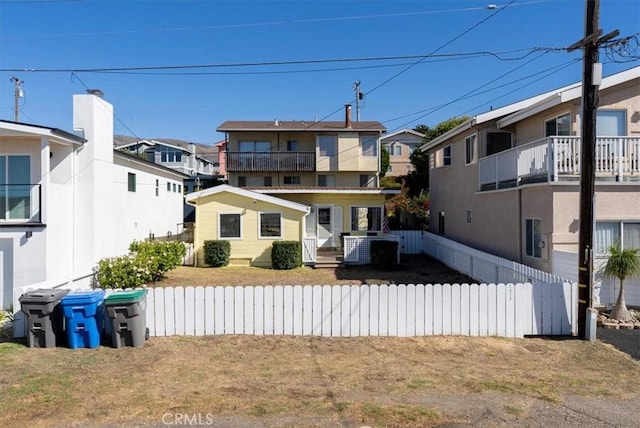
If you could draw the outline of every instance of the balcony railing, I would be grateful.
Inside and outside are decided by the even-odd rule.
[[[517,147],[480,159],[478,167],[479,175],[479,190],[483,191],[514,187],[525,184],[540,182],[556,182],[566,180],[577,180],[580,174],[581,150],[581,137],[562,136],[564,137],[550,137]],[[596,141],[594,165],[596,180],[619,181],[629,181],[640,180],[640,137],[630,136],[620,137],[598,137]]]
[[[0,225],[6,224],[23,223],[41,223],[41,184],[0,184]]]
[[[315,152],[227,152],[226,163],[227,171],[232,172],[311,172],[315,171]]]

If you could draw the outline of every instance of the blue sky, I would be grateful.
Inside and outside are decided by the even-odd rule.
[[[116,111],[115,133],[142,138],[173,138],[211,144],[223,138],[215,129],[226,120],[344,120],[344,103],[355,101],[354,82],[359,80],[364,97],[360,107],[361,120],[379,120],[391,131],[420,124],[431,126],[455,116],[472,115],[582,80],[581,53],[546,48],[565,48],[584,36],[585,0],[428,1],[300,0],[295,1],[137,0],[0,0],[0,119],[14,120],[13,75],[21,79],[25,96],[20,101],[20,121],[72,130],[72,95],[93,87],[101,89]],[[640,33],[640,0],[601,0],[600,25],[605,34],[618,28],[621,37]],[[85,71],[91,69],[194,65],[221,65],[209,68],[105,72]],[[629,62],[613,62],[601,55],[605,75],[640,65],[638,50]],[[300,64],[233,66],[238,64],[292,62]],[[338,59],[351,61],[309,63],[310,61]],[[22,70],[61,70],[55,72]]]

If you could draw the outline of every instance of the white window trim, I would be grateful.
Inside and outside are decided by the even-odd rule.
[[[527,245],[526,226],[527,221],[533,221],[531,222],[539,221],[542,229],[542,218],[530,217],[532,218],[525,218],[525,226],[524,230],[525,234],[524,245],[525,243],[525,249],[524,254],[525,256],[533,259],[542,260],[543,258],[543,254],[542,247],[540,247],[540,255],[539,257],[535,255],[535,248],[533,248],[533,254],[527,254],[528,249]],[[530,238],[533,240],[532,245],[534,245],[535,241],[534,236],[535,238],[535,232],[533,229],[536,223],[532,223],[532,230],[533,234]],[[542,244],[544,234],[541,229],[540,234],[540,241]]]
[[[258,228],[258,239],[265,240],[283,240],[283,234],[284,230],[283,229],[284,225],[283,220],[283,213],[280,211],[260,211],[257,216]],[[280,218],[280,236],[261,236],[261,214],[278,214]]]
[[[359,138],[361,152],[361,156],[367,158],[371,158],[378,157],[379,155],[380,149],[379,144],[379,138],[376,136],[366,135],[362,136],[362,134]],[[366,139],[375,139],[374,147],[375,153],[376,154],[365,154],[364,140]]]
[[[548,121],[555,120],[556,122],[556,134],[557,132],[557,122],[558,118],[569,115],[569,124],[571,128],[571,119],[572,121],[571,111],[565,111],[565,112],[546,117],[543,121],[543,135],[547,134],[546,133],[546,126]],[[570,129],[570,135],[572,135],[572,129]],[[549,137],[544,137],[547,138]]]
[[[471,134],[464,138],[465,144],[465,165],[471,165],[477,163],[478,159],[478,138],[477,134]],[[473,139],[473,154],[470,161],[468,163],[467,160],[467,142],[469,139]]]
[[[242,216],[243,216],[242,212],[219,212],[218,214],[217,229],[217,234],[218,240],[242,240],[243,238],[243,225]],[[220,228],[221,222],[221,216],[223,215],[239,215],[240,219],[240,237],[222,237]]]

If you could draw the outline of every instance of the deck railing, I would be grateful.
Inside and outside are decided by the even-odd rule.
[[[0,225],[10,223],[10,224],[19,223],[41,223],[41,184],[0,184]]]
[[[315,171],[315,152],[227,152],[226,157],[226,169],[230,172],[311,172]]]
[[[581,170],[581,137],[564,136],[562,137],[549,137],[526,144],[480,159],[478,164],[479,184],[479,191],[513,187],[534,182],[557,182],[567,177],[579,175]],[[594,167],[597,179],[607,179],[617,181],[640,178],[640,137],[630,136],[620,137],[598,137],[596,141]]]

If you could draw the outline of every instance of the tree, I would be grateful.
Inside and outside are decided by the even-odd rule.
[[[381,177],[384,177],[386,173],[389,169],[390,161],[390,156],[389,151],[387,147],[382,147],[381,152]]]
[[[604,268],[603,273],[604,277],[620,279],[620,290],[615,304],[610,314],[611,318],[621,321],[627,322],[632,320],[632,317],[626,306],[624,296],[624,280],[629,277],[640,276],[640,259],[638,253],[639,249],[622,249],[617,245],[613,245],[609,247],[610,256]]]
[[[406,183],[408,188],[408,194],[411,196],[418,196],[425,190],[429,188],[429,158],[427,154],[418,148],[411,155],[410,159],[415,169],[407,175]],[[467,115],[460,117],[455,117],[441,122],[433,128],[423,125],[417,125],[414,129],[418,132],[425,134],[423,145],[433,140],[470,119]]]

